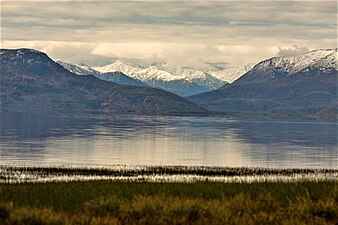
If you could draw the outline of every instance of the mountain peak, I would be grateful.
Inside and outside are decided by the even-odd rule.
[[[327,49],[322,48],[318,49],[315,49],[310,51],[309,53],[318,52],[329,52],[329,54],[335,51],[337,51],[338,48],[329,48]]]
[[[116,60],[114,61],[109,65],[126,65],[126,63],[120,60]]]
[[[128,75],[130,75],[137,71],[138,70],[143,68],[141,65],[126,63],[120,60],[115,60],[117,61],[114,61],[110,64],[104,66],[98,67],[94,67],[92,68],[102,73],[119,71]]]
[[[36,54],[47,56],[45,53],[34,49],[24,48],[21,48],[17,49],[0,49],[0,53],[2,54],[6,53],[11,54],[21,55]]]
[[[254,82],[259,82],[271,80],[279,80],[297,73],[307,68],[314,67],[314,66],[329,69],[329,71],[333,70],[336,64],[337,60],[337,49],[317,49],[298,56],[284,57],[275,57],[262,61],[254,66],[252,70],[247,73],[238,80],[237,84],[249,83]]]
[[[23,53],[32,53],[45,54],[45,53],[35,49],[25,48],[20,48],[18,49],[5,49],[7,50],[18,51],[16,52]]]
[[[80,64],[80,65],[70,63],[62,60],[55,61],[69,71],[75,74],[80,75],[95,75],[99,74],[99,72],[84,64]]]

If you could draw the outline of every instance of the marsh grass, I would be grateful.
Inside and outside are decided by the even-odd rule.
[[[191,175],[214,176],[253,176],[276,175],[283,175],[288,176],[296,174],[317,174],[338,173],[338,171],[334,169],[306,169],[296,168],[284,169],[264,168],[258,167],[254,168],[244,167],[218,167],[196,166],[129,166],[119,165],[121,166],[101,167],[87,167],[83,166],[77,167],[55,166],[47,167],[34,167],[30,166],[24,167],[25,166],[18,167],[4,166],[0,166],[0,171],[17,172],[25,174],[39,174],[47,176],[50,175],[67,175],[74,176],[79,175],[86,176],[84,175],[101,176],[126,176],[151,175],[155,174],[162,175]]]
[[[191,182],[202,181],[225,182],[232,182],[283,181],[287,182],[305,180],[317,181],[336,180],[338,176],[338,170],[332,169],[283,169],[261,168],[248,168],[244,167],[240,168],[225,167],[181,166],[122,166],[100,167],[23,167],[0,166],[0,183],[12,183],[33,182],[37,183],[50,182],[77,181],[102,180],[127,181],[167,182]]]
[[[88,182],[72,182],[35,184],[31,183],[23,184],[0,184],[0,224],[96,224],[211,224],[338,224],[338,183],[334,181],[328,182],[261,183],[224,183],[200,182],[187,184],[183,183],[152,183],[97,181]]]

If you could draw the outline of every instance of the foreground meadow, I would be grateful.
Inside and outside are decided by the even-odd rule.
[[[254,224],[338,224],[338,183],[334,181],[306,182],[298,182],[286,183],[282,182],[244,183],[219,183],[207,182],[185,183],[160,183],[138,182],[96,181],[87,182],[34,183],[16,184],[0,184],[0,224],[133,224]]]

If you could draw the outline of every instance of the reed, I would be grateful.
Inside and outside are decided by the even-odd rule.
[[[322,180],[336,180],[338,177],[338,170],[330,169],[282,169],[260,168],[248,168],[244,167],[240,168],[224,167],[205,167],[201,166],[197,167],[179,166],[122,166],[100,167],[65,167],[61,166],[57,167],[22,167],[0,166],[0,183],[42,182],[63,181],[77,181],[100,180],[136,181],[169,182],[187,182],[206,181],[233,182],[280,181],[284,181],[288,182],[292,181],[307,180],[317,181]]]

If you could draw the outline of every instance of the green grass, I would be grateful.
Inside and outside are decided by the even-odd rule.
[[[0,184],[0,224],[115,224],[247,224],[338,224],[338,183],[333,181],[286,183],[213,183],[208,182],[202,183],[150,183],[99,181],[92,181],[88,182],[78,182],[35,184],[31,183],[23,184]]]

